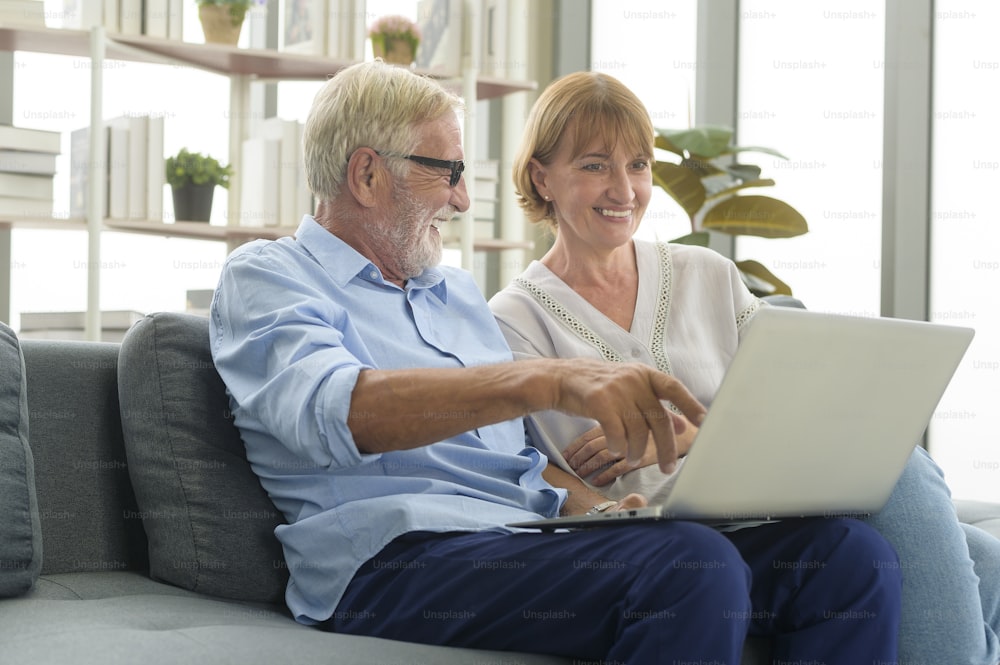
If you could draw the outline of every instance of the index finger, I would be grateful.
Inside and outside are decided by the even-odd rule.
[[[672,418],[663,406],[657,402],[658,412],[654,410],[646,412],[646,423],[653,438],[657,453],[657,459],[660,470],[667,475],[676,470],[677,448]],[[632,461],[630,456],[629,461],[633,466]]]
[[[706,408],[700,403],[680,381],[669,375],[657,371],[652,378],[654,392],[662,399],[670,402],[695,426],[701,425],[707,412]]]
[[[655,373],[652,379],[653,388],[659,398],[671,402],[676,407],[696,426],[701,425],[707,410],[678,379],[663,373]],[[672,418],[668,416],[663,419],[655,418],[649,421],[657,451],[657,459],[662,472],[668,474],[673,473],[676,468],[677,451]]]

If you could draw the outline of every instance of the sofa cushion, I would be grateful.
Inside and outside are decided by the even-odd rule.
[[[42,559],[42,549],[40,519],[35,490],[33,462],[28,439],[28,420],[27,391],[23,357],[16,335],[8,326],[0,322],[0,597],[20,595],[30,589],[39,575]]]
[[[150,575],[156,579],[205,594],[233,599],[266,602],[281,602],[288,576],[281,549],[273,531],[282,521],[246,459],[241,437],[231,418],[224,384],[214,368],[209,346],[208,318],[185,314],[159,313],[143,318],[130,329],[122,343],[119,358],[119,396],[128,466],[149,543]]]

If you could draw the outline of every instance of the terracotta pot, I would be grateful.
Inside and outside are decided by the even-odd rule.
[[[215,43],[237,46],[241,31],[244,17],[240,17],[235,23],[229,7],[220,5],[199,5],[199,17],[203,30],[206,43]]]
[[[381,57],[386,63],[408,66],[415,60],[415,54],[413,49],[408,41],[404,39],[397,39],[389,37],[372,41],[373,55],[376,57]]]

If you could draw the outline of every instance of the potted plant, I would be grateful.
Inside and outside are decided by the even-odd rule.
[[[175,221],[181,220],[209,222],[214,191],[217,185],[227,189],[233,172],[229,165],[223,165],[215,158],[182,148],[175,156],[168,157],[165,161],[165,171],[166,179],[172,190]]]
[[[421,31],[417,24],[402,15],[387,15],[379,18],[370,25],[368,34],[372,43],[373,55],[393,64],[410,65],[414,60],[421,37]]]
[[[196,0],[199,11],[199,19],[202,25],[206,42],[227,44],[235,46],[238,42],[247,11],[256,5],[263,5],[266,0]]]
[[[738,194],[741,190],[774,185],[774,180],[760,177],[761,170],[758,166],[733,162],[730,158],[738,153],[759,152],[786,159],[781,153],[764,147],[742,147],[731,145],[733,130],[727,127],[704,126],[681,130],[657,129],[656,147],[677,155],[678,163],[658,160],[653,169],[653,182],[662,188],[685,210],[691,221],[691,233],[673,241],[707,246],[710,232],[773,238],[793,237],[808,232],[808,226],[803,216],[789,204],[768,196]],[[748,260],[737,263],[749,288],[758,295],[791,295],[791,288],[757,261]]]

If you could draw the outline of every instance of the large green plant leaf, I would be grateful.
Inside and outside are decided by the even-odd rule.
[[[678,130],[656,129],[658,139],[656,143],[657,147],[679,154],[698,155],[705,158],[713,158],[730,151],[729,146],[734,131],[727,127],[707,125],[688,129]]]
[[[702,223],[703,228],[735,235],[748,235],[769,238],[780,238],[797,236],[808,232],[808,226],[802,215],[788,204],[774,198],[757,195],[750,196],[735,196],[720,202],[708,211]]]
[[[710,239],[710,233],[707,231],[697,231],[669,241],[670,243],[690,245],[694,245],[704,247],[708,247]]]
[[[716,199],[728,196],[740,190],[750,188],[773,186],[776,182],[771,179],[759,179],[740,183],[706,196],[706,200],[710,201]]]
[[[656,162],[652,168],[653,183],[665,190],[685,211],[692,218],[698,210],[700,210],[705,201],[706,194],[705,189],[699,177],[691,170],[680,165],[664,162]]]
[[[788,161],[788,157],[776,150],[770,148],[757,146],[744,146],[746,147],[732,146],[728,152],[735,154],[745,152],[754,152],[768,154]]]
[[[745,281],[752,292],[759,296],[770,295],[792,295],[791,288],[767,269],[767,268],[755,260],[743,260],[735,263],[744,277]]]

